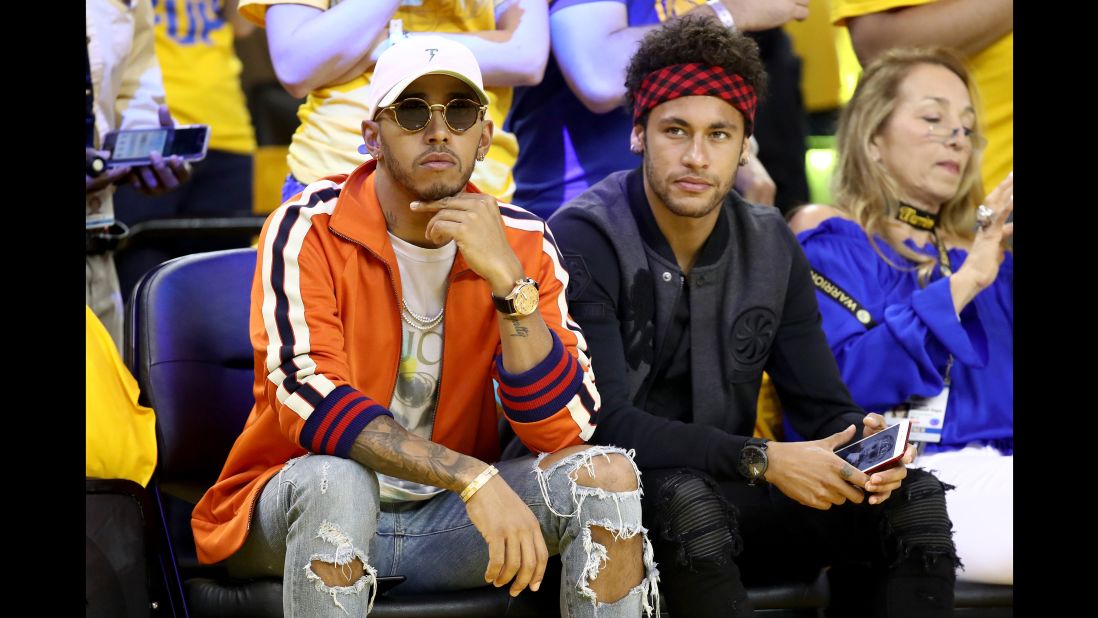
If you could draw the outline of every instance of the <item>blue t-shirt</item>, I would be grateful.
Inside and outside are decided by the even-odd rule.
[[[927,397],[941,393],[949,354],[955,358],[950,373],[951,382],[941,444],[928,444],[925,452],[959,449],[971,442],[991,445],[1008,455],[1013,452],[1013,253],[1007,252],[995,281],[961,311],[960,320],[954,310],[949,281],[936,266],[928,285],[920,288],[915,271],[891,267],[874,249],[865,233],[855,222],[835,217],[797,236],[814,270],[834,282],[869,311],[877,325],[867,330],[844,306],[817,289],[817,299],[826,336],[840,368],[842,377],[856,403],[868,411],[883,411],[906,401],[912,395]],[[880,239],[877,245],[893,264],[911,264]],[[953,248],[947,252],[954,273],[967,258],[967,252]],[[933,243],[919,249],[908,240],[909,248],[937,257]]]
[[[622,106],[604,114],[596,114],[588,110],[567,85],[552,52],[542,82],[536,86],[516,88],[510,114],[503,127],[517,136],[520,154],[513,170],[517,188],[512,202],[546,219],[558,208],[612,172],[635,168],[642,158],[629,152],[629,138],[632,128],[632,116]],[[659,23],[661,14],[675,11],[670,0],[613,0],[626,5],[629,27]],[[559,10],[576,5],[608,0],[555,0],[549,8],[550,17]]]

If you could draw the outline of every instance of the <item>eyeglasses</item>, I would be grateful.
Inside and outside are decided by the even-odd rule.
[[[987,139],[972,128],[961,126],[952,128],[948,128],[939,121],[927,120],[928,126],[927,133],[927,137],[943,143],[948,143],[961,134],[967,139],[974,150],[982,150],[987,144]]]
[[[462,133],[470,129],[479,119],[481,114],[487,110],[488,105],[481,105],[474,101],[466,99],[454,99],[445,104],[430,104],[425,100],[417,98],[406,98],[379,111],[392,110],[397,124],[407,132],[417,132],[422,130],[428,125],[435,110],[442,110],[445,123],[450,130],[455,133]]]

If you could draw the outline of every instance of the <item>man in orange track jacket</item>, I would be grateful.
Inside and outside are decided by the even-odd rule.
[[[562,555],[562,609],[571,615],[635,616],[651,607],[657,577],[641,521],[639,479],[630,455],[614,447],[585,447],[597,423],[600,401],[582,332],[568,315],[564,292],[569,279],[545,222],[520,208],[498,202],[468,182],[476,161],[484,158],[493,135],[479,68],[470,51],[459,43],[427,36],[403,39],[377,61],[362,132],[372,159],[347,175],[326,177],[310,185],[269,216],[261,236],[252,293],[251,338],[255,351],[255,406],[215,485],[198,504],[191,519],[200,560],[226,563],[239,576],[282,576],[285,615],[363,615],[371,609],[377,576],[404,574],[409,580],[393,593],[509,585],[512,596],[540,586],[548,554]],[[540,455],[489,465],[499,457],[497,400],[507,420],[524,445]]]

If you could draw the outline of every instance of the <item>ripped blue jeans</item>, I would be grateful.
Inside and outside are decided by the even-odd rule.
[[[231,574],[241,577],[282,577],[285,616],[365,616],[373,606],[377,576],[405,575],[408,579],[389,593],[393,595],[469,589],[485,586],[484,574],[488,561],[488,546],[470,520],[459,495],[447,491],[425,502],[381,503],[376,473],[351,460],[322,455],[310,455],[292,460],[263,489],[255,507],[247,543],[226,562]],[[635,617],[658,612],[658,577],[646,531],[641,522],[641,490],[614,492],[578,484],[575,479],[582,466],[596,479],[592,458],[601,457],[629,467],[638,476],[630,454],[613,447],[592,447],[559,460],[541,472],[539,458],[527,457],[495,463],[502,477],[533,512],[539,522],[550,555],[560,554],[562,563],[560,602],[562,616]],[[623,598],[610,604],[599,601],[589,585],[605,565],[607,548],[592,540],[591,526],[603,527],[618,538],[643,537],[644,578]],[[349,568],[356,557],[365,565],[365,575],[349,587],[328,586],[312,569],[313,559]]]

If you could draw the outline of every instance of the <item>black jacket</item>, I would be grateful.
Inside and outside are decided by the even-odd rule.
[[[642,468],[693,467],[722,479],[741,478],[736,468],[744,442],[753,432],[762,371],[770,375],[794,430],[809,439],[823,438],[854,423],[861,435],[863,412],[851,401],[822,331],[809,265],[778,209],[748,204],[731,191],[714,230],[689,274],[684,277],[644,198],[641,170],[615,172],[560,209],[549,221],[570,276],[567,294],[571,315],[583,327],[602,404],[592,442],[636,449],[636,460]]]

